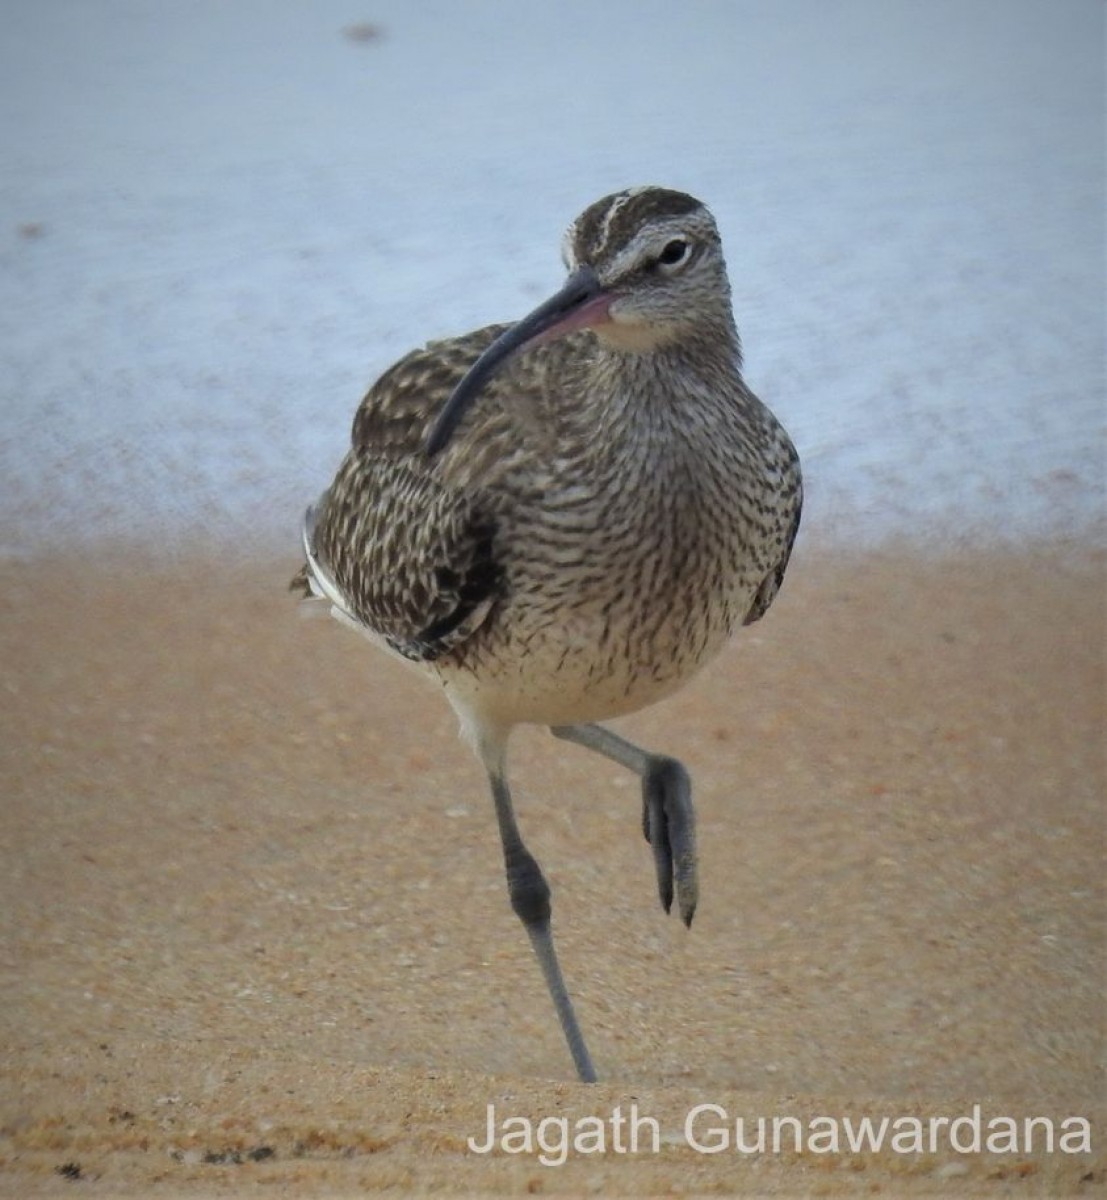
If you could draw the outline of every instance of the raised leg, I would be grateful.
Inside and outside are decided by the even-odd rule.
[[[486,758],[503,849],[509,894],[512,908],[522,921],[537,956],[580,1079],[584,1082],[595,1082],[597,1077],[560,970],[551,929],[550,889],[537,862],[524,845],[516,822],[509,789],[504,775],[502,754],[490,761]]]
[[[639,774],[642,782],[643,810],[643,833],[652,848],[662,906],[669,912],[675,895],[680,915],[686,926],[690,926],[698,900],[698,881],[695,836],[695,822],[690,779],[683,765],[676,759],[647,752],[602,726],[589,724],[551,728],[554,735],[593,750]]]

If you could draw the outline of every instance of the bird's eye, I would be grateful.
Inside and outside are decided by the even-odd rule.
[[[674,239],[665,246],[659,255],[657,261],[663,266],[675,266],[686,258],[689,248],[688,243],[681,239]]]

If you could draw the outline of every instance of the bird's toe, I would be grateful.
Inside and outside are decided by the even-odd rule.
[[[691,925],[698,899],[698,880],[694,814],[689,774],[680,762],[672,758],[657,756],[652,759],[642,777],[644,833],[653,853],[661,902],[666,911],[670,912],[675,895],[679,914],[687,927]]]

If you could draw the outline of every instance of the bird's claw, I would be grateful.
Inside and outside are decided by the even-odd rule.
[[[678,760],[662,756],[652,758],[642,777],[644,835],[652,848],[662,906],[669,912],[675,895],[680,916],[686,926],[690,926],[698,900],[698,883],[694,814],[689,774]]]

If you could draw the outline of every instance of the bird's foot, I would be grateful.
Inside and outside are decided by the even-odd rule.
[[[643,832],[653,851],[661,902],[667,913],[671,910],[674,892],[680,917],[686,926],[691,925],[698,899],[698,881],[694,813],[689,775],[681,763],[672,757],[651,755],[642,775],[643,813]]]

